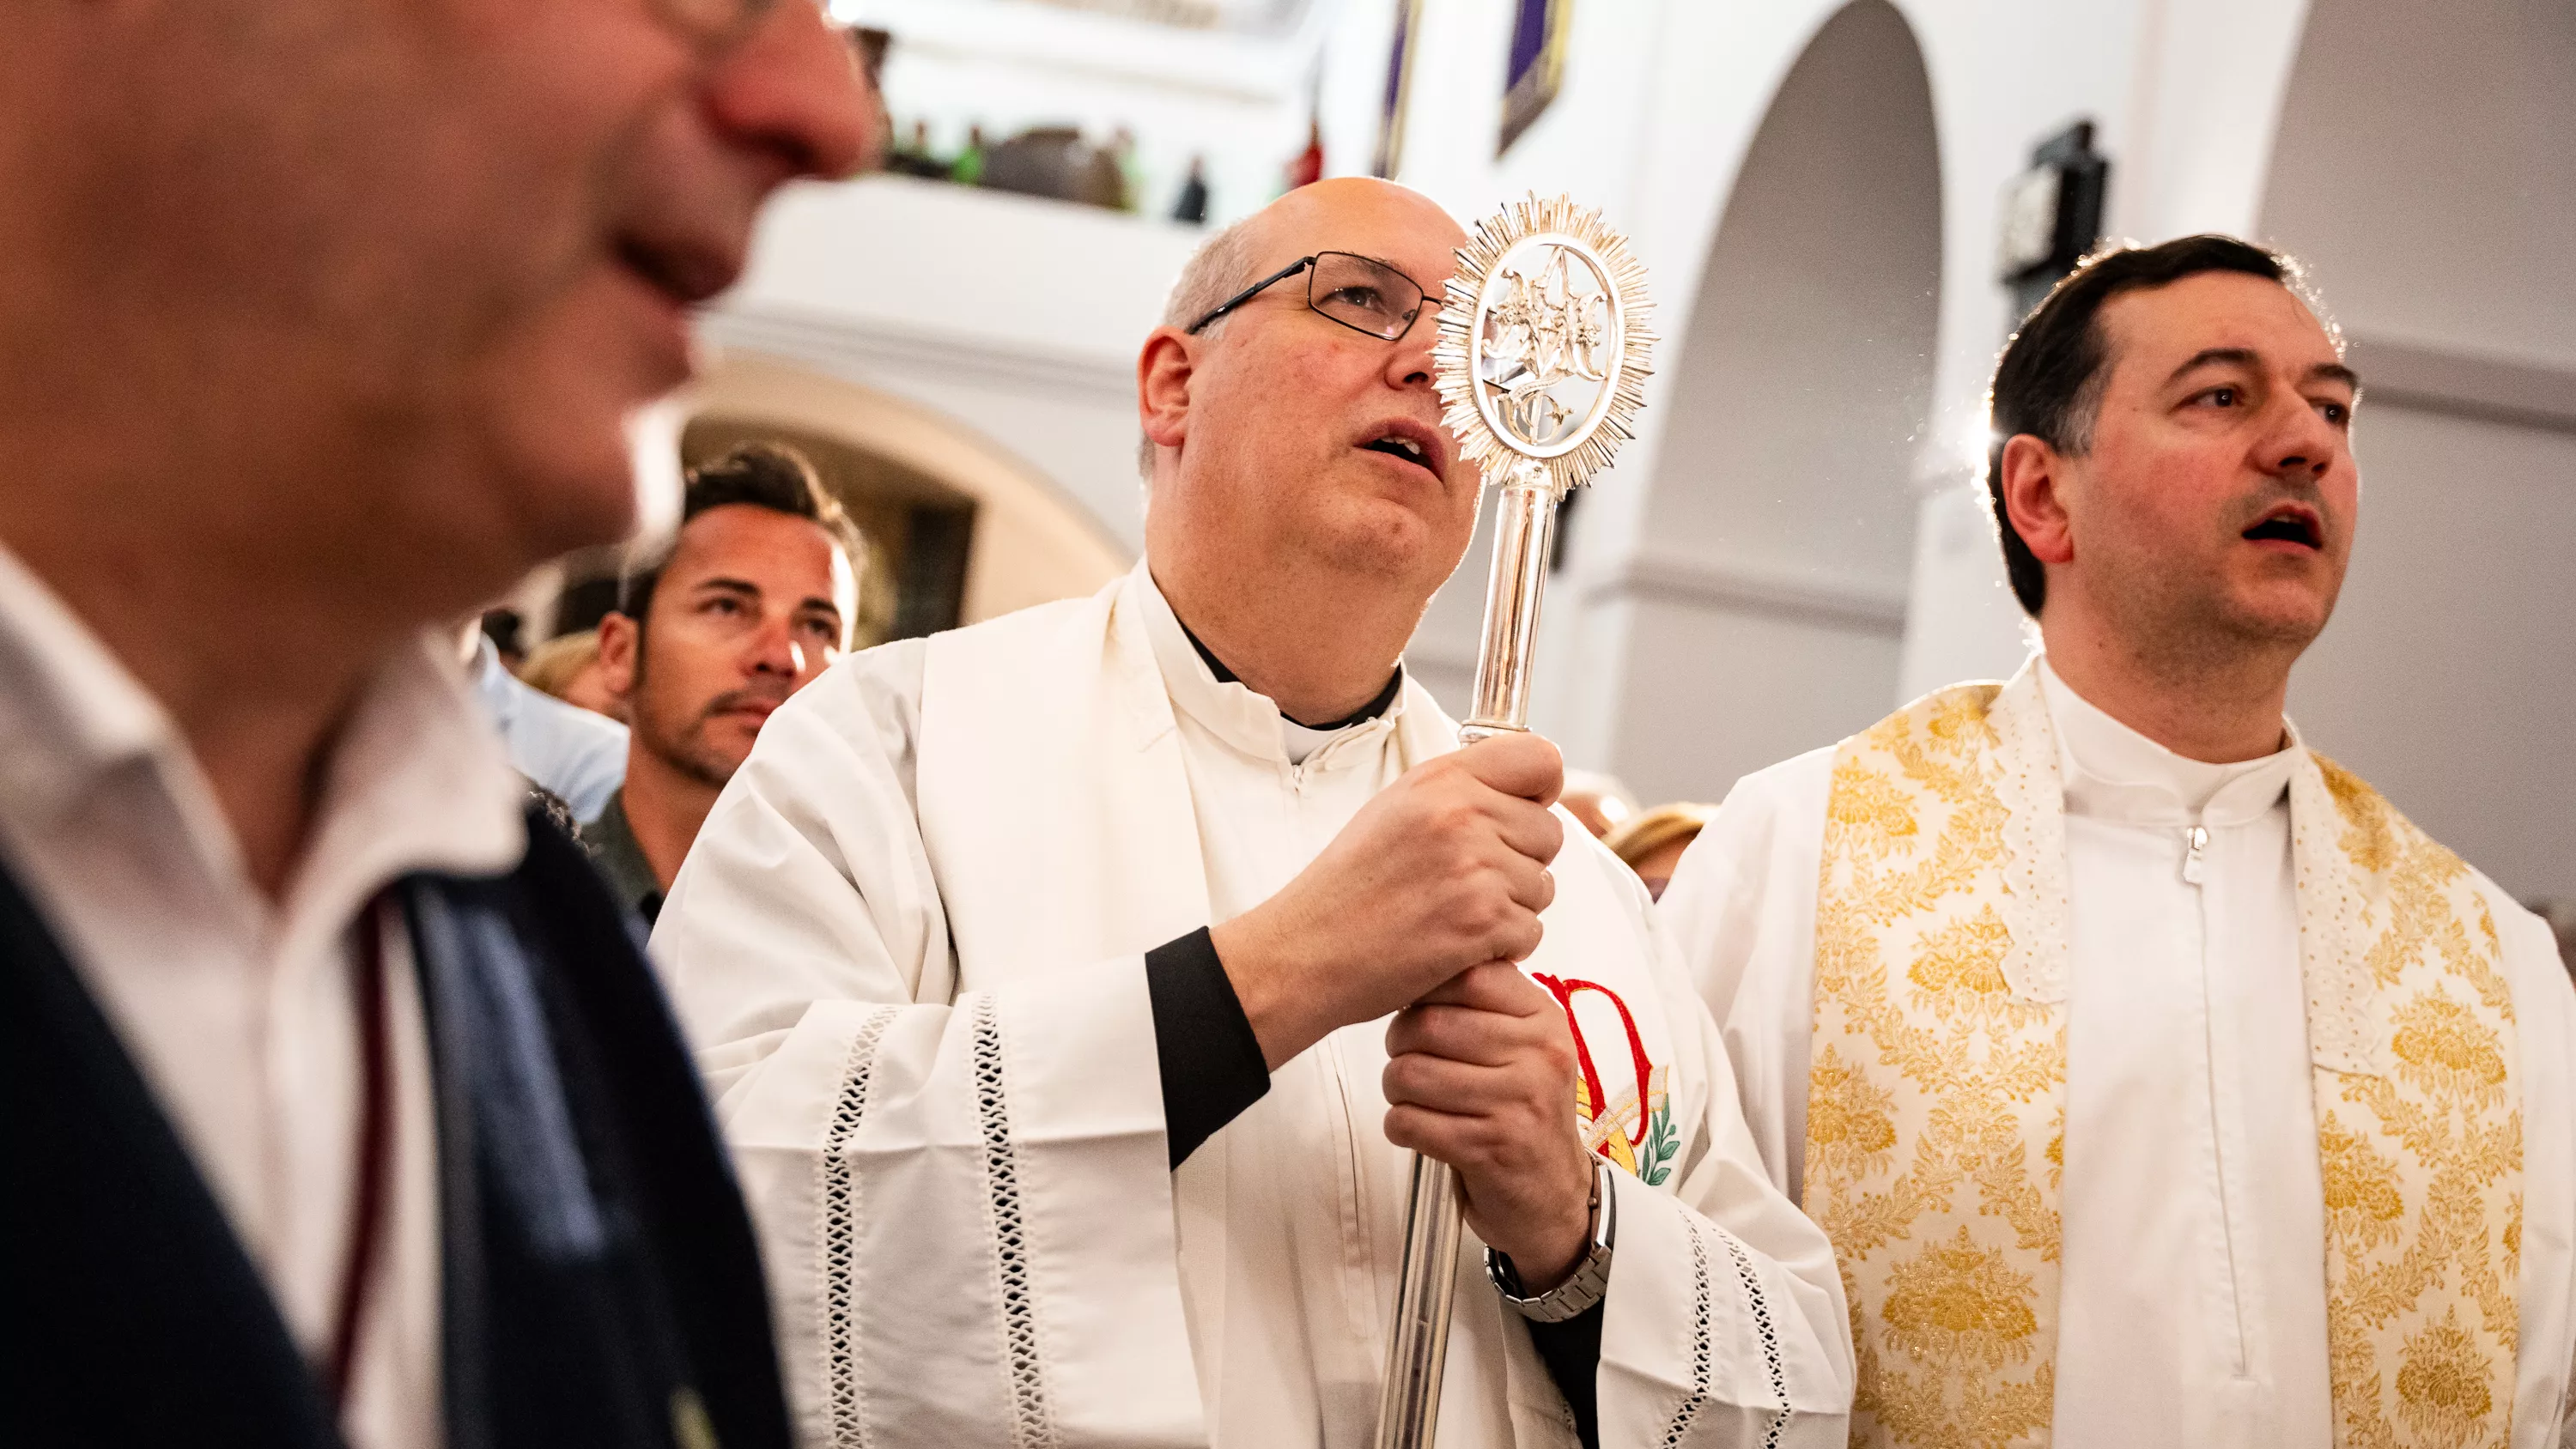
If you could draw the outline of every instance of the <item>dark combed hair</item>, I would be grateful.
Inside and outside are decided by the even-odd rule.
[[[2089,449],[2112,358],[2098,316],[2109,300],[2128,291],[2157,288],[2203,272],[2234,272],[2263,278],[2287,286],[2323,318],[2295,260],[2225,234],[2200,234],[2148,247],[2124,246],[2096,252],[2060,281],[2007,342],[1997,363],[1989,394],[1990,437],[1985,480],[2012,591],[2024,610],[2035,618],[2046,599],[2045,569],[2013,527],[2003,496],[2002,461],[2006,443],[2015,435],[2033,435],[2065,455],[2080,456]]]
[[[861,538],[840,503],[825,489],[811,463],[796,450],[779,443],[757,442],[740,446],[688,472],[685,487],[680,527],[707,511],[722,506],[746,504],[815,522],[856,565],[861,556]],[[656,586],[676,546],[677,529],[671,538],[625,572],[620,582],[618,610],[644,628]]]

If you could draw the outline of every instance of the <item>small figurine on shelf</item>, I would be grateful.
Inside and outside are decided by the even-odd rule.
[[[969,128],[967,144],[951,165],[948,175],[950,180],[961,185],[973,186],[981,184],[986,164],[987,150],[984,134],[979,124],[972,124]]]
[[[1174,221],[1194,225],[1203,225],[1207,218],[1209,202],[1209,188],[1205,177],[1203,156],[1193,155],[1187,174],[1172,215]]]
[[[894,173],[930,179],[946,179],[951,166],[932,153],[929,140],[927,122],[916,118],[911,127],[909,138],[895,149],[888,158],[886,170]]]
[[[1144,194],[1144,175],[1138,154],[1137,139],[1132,129],[1122,125],[1115,130],[1107,152],[1118,171],[1120,191],[1117,209],[1132,212],[1141,210]]]
[[[1319,119],[1310,119],[1309,136],[1305,148],[1291,161],[1286,169],[1287,190],[1293,190],[1315,182],[1323,178],[1324,158]]]

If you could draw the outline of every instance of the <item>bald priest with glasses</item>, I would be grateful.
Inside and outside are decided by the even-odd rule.
[[[1211,243],[1186,271],[1138,366],[1149,491],[1146,561],[1096,596],[854,656],[781,708],[713,810],[670,894],[653,945],[696,1042],[761,1231],[799,1433],[808,1444],[1366,1446],[1377,1418],[1412,1148],[1456,1168],[1470,1226],[1441,1402],[1441,1446],[1841,1444],[1852,1372],[1839,1281],[1825,1240],[1762,1172],[1708,1016],[1651,921],[1643,888],[1552,804],[1562,767],[1545,740],[1513,736],[1468,747],[1398,658],[1433,591],[1457,568],[1473,530],[1479,483],[1441,427],[1429,360],[1438,307],[1416,279],[1446,278],[1463,233],[1426,199],[1379,181],[1308,185]]]

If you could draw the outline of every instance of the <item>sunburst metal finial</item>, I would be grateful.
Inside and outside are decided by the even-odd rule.
[[[1578,206],[1565,196],[1543,199],[1533,194],[1481,223],[1467,246],[1457,249],[1458,271],[1449,281],[1434,355],[1446,426],[1488,481],[1500,481],[1518,467],[1541,467],[1558,497],[1606,467],[1633,432],[1654,343],[1642,266],[1596,210]]]

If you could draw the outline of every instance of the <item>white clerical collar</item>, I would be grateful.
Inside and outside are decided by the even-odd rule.
[[[1402,690],[1376,717],[1331,728],[1312,728],[1286,718],[1271,700],[1237,681],[1217,678],[1153,579],[1147,560],[1140,560],[1131,578],[1162,678],[1175,705],[1238,750],[1256,759],[1280,759],[1299,767],[1332,747],[1338,755],[1343,742],[1390,733],[1404,708]]]
[[[2286,746],[2270,755],[2232,764],[2216,764],[2182,757],[2109,715],[2065,684],[2042,655],[2039,664],[2041,690],[2057,740],[2068,813],[2148,825],[2237,824],[2255,819],[2281,801],[2302,750],[2295,731],[2285,719]]]

